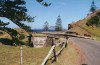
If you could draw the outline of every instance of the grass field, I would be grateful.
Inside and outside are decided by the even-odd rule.
[[[24,46],[23,47],[23,65],[40,65],[47,54],[50,49],[50,47],[38,48],[32,48]],[[21,65],[19,64],[20,60],[20,48],[18,45],[17,47],[13,46],[0,45],[0,65]]]
[[[48,52],[50,49],[50,47],[35,48],[31,48],[29,47],[23,46],[23,65],[40,65],[41,64],[48,53]],[[14,47],[16,46],[14,46],[0,45],[0,65],[20,65],[20,47],[18,46]],[[65,49],[64,50],[61,54],[57,59],[57,62],[51,63],[46,65],[77,65],[77,53],[75,49],[74,49],[72,45],[70,45]],[[56,50],[60,49],[60,47],[57,47]]]

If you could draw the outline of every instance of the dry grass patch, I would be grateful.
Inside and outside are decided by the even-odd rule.
[[[77,52],[73,46],[74,45],[69,44],[67,48],[65,48],[63,52],[61,54],[57,59],[57,61],[51,64],[51,63],[46,64],[49,65],[78,65],[78,57]]]
[[[32,48],[24,46],[23,47],[23,65],[40,65],[44,59],[50,49],[50,47],[38,48]],[[20,47],[18,46],[16,47],[12,46],[0,45],[0,65],[21,65],[19,64],[20,60],[20,53],[19,55],[20,51]]]

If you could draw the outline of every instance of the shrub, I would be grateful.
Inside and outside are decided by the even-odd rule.
[[[20,35],[19,39],[22,40],[26,37],[25,36],[24,34],[20,34]]]
[[[100,25],[100,20],[99,22],[100,17],[98,16],[93,16],[95,17],[91,17],[86,24],[88,26],[95,26],[93,25],[98,26]]]

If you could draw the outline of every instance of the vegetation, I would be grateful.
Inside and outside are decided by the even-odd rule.
[[[78,56],[79,52],[78,54],[76,49],[75,51],[75,46],[74,48],[73,44],[68,44],[68,47],[63,50],[61,54],[57,59],[57,61],[51,64],[49,60],[49,63],[46,65],[80,65],[78,62]]]
[[[100,16],[96,15],[96,16],[91,17],[86,24],[88,26],[93,26],[91,27],[95,26],[99,27],[100,25]]]
[[[8,45],[14,45],[15,41],[17,45],[18,39],[17,38],[18,32],[17,31],[10,28],[4,27],[10,23],[5,23],[1,21],[0,22],[0,30],[7,32],[12,38],[12,40],[10,39],[5,38],[1,38],[0,41],[1,42],[5,44],[7,44],[8,41]]]
[[[49,29],[49,23],[46,21],[44,24],[44,31],[48,31]]]
[[[100,27],[94,27],[86,26],[83,28],[87,29],[90,33],[91,32],[92,37],[97,38],[95,39],[100,41]]]
[[[25,25],[22,21],[26,22],[26,21],[30,22],[34,22],[34,18],[36,17],[31,17],[31,16],[27,14],[27,10],[25,4],[27,3],[23,0],[0,0],[0,17],[4,17],[10,20],[18,26],[26,31],[30,33],[32,31],[30,26]],[[19,45],[18,41],[19,43],[20,40],[19,39],[25,36],[22,36],[22,34],[19,34],[16,30],[6,27],[5,26],[9,24],[9,22],[7,23],[3,23],[5,22],[0,20],[0,30],[7,32],[12,38],[12,42],[13,41],[10,45],[16,44],[14,45]],[[44,2],[44,0],[35,0],[44,6],[46,7],[51,5],[51,3]],[[9,40],[10,41],[9,39],[5,39],[5,40]],[[2,40],[3,42],[3,39]]]
[[[0,4],[0,17],[4,17],[7,18],[17,25],[21,28],[27,30],[25,31],[30,31],[30,27],[29,27],[22,23],[22,21],[26,21],[31,22],[33,21],[33,18],[31,16],[27,15],[27,12],[26,14],[27,10],[25,6],[26,2],[23,0],[16,0],[12,1],[8,0],[6,0],[4,1]]]
[[[94,0],[91,4],[90,12],[94,13],[96,10],[96,6]]]
[[[61,16],[58,16],[55,27],[55,31],[62,31],[62,21],[60,17]]]
[[[51,5],[51,3],[44,2],[44,0],[35,0],[44,6],[47,7]]]
[[[4,26],[5,27],[7,25],[9,25],[9,21],[8,23],[4,23],[4,22],[0,20],[0,26]]]
[[[0,4],[0,17],[4,17],[10,20],[21,28],[26,30],[27,31],[31,31],[31,28],[28,26],[22,23],[22,21],[27,21],[32,22],[33,20],[33,18],[28,15],[27,16],[27,12],[26,14],[27,10],[25,6],[26,2],[22,0],[13,0],[15,1],[7,0],[2,1],[4,0],[2,0]],[[14,41],[11,43],[15,43],[13,44],[18,45],[17,41],[18,42],[19,41],[18,32],[16,30],[9,28],[8,28],[4,26],[5,27],[0,27],[0,30],[2,30],[6,32],[12,37],[12,41]],[[3,23],[2,21],[1,23]]]
[[[37,48],[33,48],[25,46],[21,46],[23,47],[23,65],[40,65],[43,61],[45,57],[50,49],[50,47]],[[0,65],[20,65],[20,46],[12,46],[4,45],[0,45]]]
[[[96,10],[96,6],[94,0],[91,5],[91,9],[89,10],[93,13],[89,16],[91,17],[86,19],[89,19],[86,21],[86,25],[88,25],[83,27],[90,32],[92,36],[92,37],[97,38],[95,39],[100,41],[100,10]],[[92,26],[92,27],[91,28],[91,26]]]
[[[22,46],[23,48],[23,65],[40,65],[41,64],[48,53],[50,49],[50,47],[35,48],[28,47],[26,46]],[[21,65],[19,64],[20,60],[20,46],[15,46],[11,47],[13,46],[4,45],[0,45],[0,65]],[[46,64],[48,65],[78,65],[78,59],[77,58],[79,54],[78,55],[77,50],[75,50],[74,46],[72,44],[68,44],[68,47],[64,49],[64,50],[61,54],[57,59],[57,61],[51,64],[51,60]],[[62,47],[56,47],[56,51],[57,51]]]
[[[96,27],[100,26],[100,11],[98,12],[95,11],[97,10],[94,0],[91,5],[90,12],[92,12],[92,14],[96,13],[96,14],[91,16],[91,19],[90,17],[86,24],[88,26],[93,26],[91,27],[96,26],[98,26]]]
[[[80,20],[76,22],[73,24],[71,24],[72,28],[69,30],[72,31],[76,32],[80,35],[84,35],[84,34],[88,36],[90,35],[91,36],[94,38],[97,38],[95,39],[100,41],[100,10],[97,10],[93,13],[92,13],[86,18],[82,20]]]

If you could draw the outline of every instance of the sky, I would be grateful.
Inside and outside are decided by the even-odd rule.
[[[69,23],[71,23],[77,21],[86,17],[89,12],[89,11],[91,4],[91,3],[93,0],[44,0],[44,1],[52,3],[51,6],[47,7],[45,7],[40,4],[34,0],[26,0],[26,6],[28,10],[28,11],[27,13],[31,16],[33,17],[36,16],[35,21],[32,23],[24,23],[32,27],[32,29],[42,29],[45,22],[48,21],[50,27],[51,26],[55,26],[55,25],[58,15],[60,15],[62,20],[62,24],[64,29],[67,29]],[[96,4],[97,8],[100,9],[100,0],[94,0]],[[18,27],[12,23],[8,26],[11,27]]]

